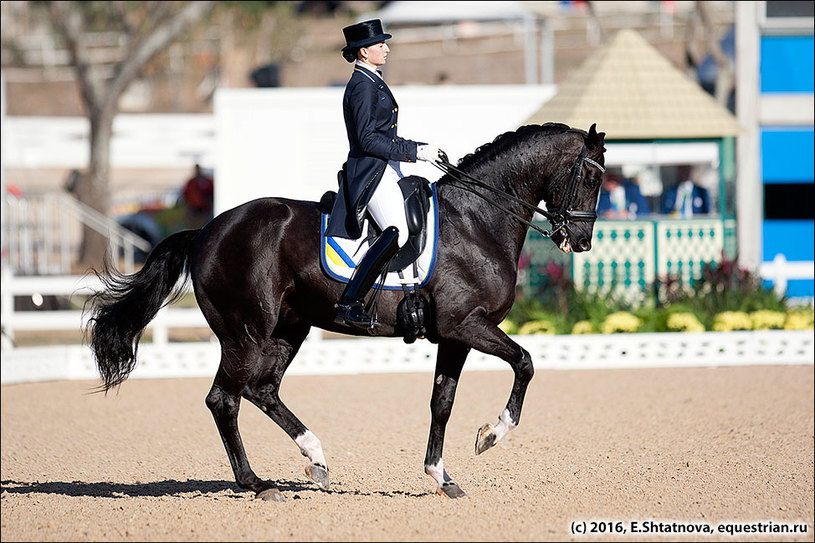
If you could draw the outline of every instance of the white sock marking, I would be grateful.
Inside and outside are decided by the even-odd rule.
[[[294,439],[303,455],[309,458],[312,463],[319,464],[323,466],[327,466],[320,440],[310,431],[308,430]]]
[[[518,425],[514,422],[513,422],[508,410],[506,409],[500,414],[498,423],[494,428],[496,435],[496,442],[500,441],[510,430],[514,429]]]
[[[445,481],[445,477],[444,464],[442,459],[438,459],[440,460],[434,465],[425,465],[425,472],[432,477],[437,483],[440,488]]]

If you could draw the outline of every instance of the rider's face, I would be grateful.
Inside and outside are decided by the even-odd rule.
[[[381,66],[385,64],[387,60],[387,56],[390,50],[387,44],[383,41],[364,48],[360,49],[360,53],[364,61],[374,66]]]

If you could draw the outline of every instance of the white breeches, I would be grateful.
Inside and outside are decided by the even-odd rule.
[[[399,162],[389,161],[378,186],[368,204],[367,208],[379,228],[383,230],[390,226],[398,228],[398,244],[400,248],[408,241],[408,230],[405,212],[404,199],[401,190],[398,185],[398,181],[404,176],[401,171]]]

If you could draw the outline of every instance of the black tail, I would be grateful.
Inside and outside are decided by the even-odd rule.
[[[104,383],[102,388],[106,391],[122,383],[135,368],[139,341],[145,328],[161,308],[175,301],[183,295],[183,288],[172,291],[180,277],[184,274],[184,284],[188,278],[188,264],[197,230],[186,230],[171,235],[159,243],[150,253],[142,269],[132,275],[124,275],[114,269],[109,260],[105,260],[102,272],[94,271],[103,284],[104,289],[91,295],[85,303],[85,309],[90,308],[91,316],[86,323],[85,332]]]

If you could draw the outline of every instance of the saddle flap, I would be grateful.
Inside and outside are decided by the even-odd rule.
[[[432,191],[429,182],[424,178],[416,176],[408,176],[399,180],[398,183],[403,195],[408,229],[410,235],[417,235],[425,229]]]

